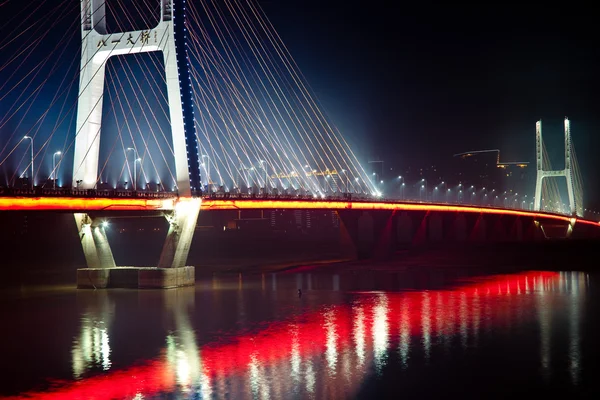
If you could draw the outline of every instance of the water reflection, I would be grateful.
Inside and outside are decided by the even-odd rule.
[[[80,320],[80,335],[73,340],[72,355],[72,368],[73,376],[76,380],[90,370],[96,368],[106,371],[110,369],[111,365],[110,354],[111,352],[109,334],[109,330],[111,326],[114,314],[114,304],[109,298],[106,292],[98,292],[94,293],[81,293],[81,297],[85,297],[87,306]]]
[[[387,354],[389,328],[388,323],[388,315],[389,311],[388,306],[387,295],[382,293],[376,295],[374,302],[373,313],[373,350],[375,369],[378,374],[381,374],[381,371],[386,362]]]
[[[287,319],[271,321],[266,325],[253,325],[245,311],[252,307],[245,300],[235,317],[251,328],[219,340],[200,344],[197,330],[204,322],[191,319],[198,294],[193,289],[166,291],[163,299],[172,317],[172,327],[166,335],[162,352],[154,358],[128,367],[116,369],[111,365],[113,333],[114,304],[107,295],[98,297],[83,313],[79,334],[73,342],[72,365],[75,381],[54,386],[47,393],[27,393],[35,398],[145,398],[172,393],[181,397],[200,398],[220,397],[261,399],[293,397],[326,398],[345,398],[355,396],[362,383],[371,373],[382,374],[394,351],[403,369],[410,368],[413,359],[434,360],[437,349],[446,349],[455,340],[463,350],[477,345],[486,332],[516,329],[514,325],[535,323],[540,335],[540,364],[545,377],[552,376],[553,311],[562,304],[563,298],[551,294],[562,293],[568,297],[569,373],[574,386],[581,382],[581,338],[582,298],[588,289],[588,276],[580,273],[533,272],[484,278],[448,289],[404,292],[369,292],[351,293],[345,302],[306,308]],[[241,301],[243,288],[241,275],[235,288],[234,303]],[[292,287],[310,283],[314,277],[295,278],[291,280]],[[265,289],[265,275],[258,278],[257,288]],[[103,370],[101,374],[86,376],[91,367]],[[277,278],[272,274],[272,290],[276,290]],[[339,287],[339,277],[334,279],[334,290]],[[218,288],[221,284],[215,278],[211,285]]]

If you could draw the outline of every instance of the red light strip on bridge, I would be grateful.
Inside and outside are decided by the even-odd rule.
[[[0,197],[0,211],[69,211],[78,212],[108,210],[154,210],[173,209],[175,199],[145,199],[123,198],[88,198],[66,197],[37,197],[33,198],[21,197]]]
[[[372,210],[461,212],[519,216],[557,220],[569,223],[573,218],[567,216],[547,213],[505,209],[454,205],[424,204],[393,202],[331,201],[291,200],[276,200],[245,199],[237,200],[213,199],[202,199],[201,210],[296,209],[331,210]],[[0,211],[66,211],[79,212],[108,210],[117,211],[138,211],[173,210],[178,199],[95,198],[59,197],[0,197]],[[600,222],[591,221],[577,218],[576,222],[598,227]],[[184,201],[189,199],[179,197],[179,201]]]
[[[567,222],[571,222],[571,217],[553,214],[506,209],[491,208],[468,206],[428,204],[401,203],[383,202],[366,202],[321,201],[291,200],[223,200],[203,199],[202,206],[202,210],[239,210],[262,209],[304,209],[327,210],[378,210],[401,211],[428,211],[451,212],[461,212],[506,215],[530,217],[537,218],[552,219]],[[600,226],[600,223],[581,219],[575,219],[578,222],[595,226]]]

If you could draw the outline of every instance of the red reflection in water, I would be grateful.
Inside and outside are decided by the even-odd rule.
[[[404,364],[408,351],[408,336],[421,335],[426,358],[434,338],[459,334],[464,341],[469,334],[477,335],[485,309],[494,308],[494,314],[488,316],[487,323],[503,325],[503,314],[495,308],[504,302],[498,300],[507,296],[549,290],[561,275],[553,272],[530,272],[518,274],[492,277],[446,290],[392,293],[356,293],[356,301],[352,304],[333,306],[297,317],[293,320],[273,322],[265,329],[256,333],[238,336],[230,343],[214,343],[203,346],[197,354],[187,354],[201,359],[201,371],[188,371],[186,375],[194,377],[195,381],[186,383],[196,385],[200,382],[210,386],[225,377],[248,374],[250,381],[257,370],[285,364],[292,365],[287,376],[297,374],[298,357],[303,362],[322,356],[331,374],[339,373],[354,385],[359,384],[365,372],[362,368],[366,357],[373,361],[376,369],[384,362],[387,349],[392,346],[398,346]],[[162,357],[137,366],[71,382],[58,382],[45,393],[27,393],[12,398],[61,399],[100,399],[131,398],[175,391],[181,384],[177,362]],[[324,375],[320,369],[312,373]],[[310,385],[310,379],[306,377],[306,385]]]

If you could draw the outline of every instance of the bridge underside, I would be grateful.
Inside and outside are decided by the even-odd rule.
[[[106,233],[105,226],[107,211],[101,212],[78,213],[74,214],[81,243],[88,268],[78,270],[77,279],[78,288],[132,287],[137,288],[166,288],[193,285],[195,280],[194,267],[185,265],[188,256],[200,209],[201,200],[197,198],[179,202],[170,210],[164,210],[159,214],[154,210],[150,209],[149,214],[154,217],[158,216],[165,217],[169,224],[168,230],[157,267],[117,267]]]
[[[326,211],[337,215],[339,223],[339,247],[344,259],[389,258],[400,248],[417,247],[433,243],[460,243],[533,242],[556,238],[600,238],[600,223],[561,215],[517,210],[436,204],[356,201],[327,201],[280,199],[237,199],[191,198],[151,199],[129,198],[116,199],[98,198],[30,198],[0,198],[0,210],[11,210],[27,214],[44,211],[74,214],[84,255],[88,268],[78,271],[78,286],[83,287],[171,287],[194,283],[194,270],[185,266],[195,232],[198,228],[198,215],[214,216],[220,222],[212,225],[223,228],[237,225],[236,221],[243,222],[245,212],[251,220],[258,213],[264,222],[263,211],[299,210]],[[141,217],[167,219],[168,231],[158,262],[142,267],[129,267],[117,266],[104,228],[108,220]],[[131,249],[138,252],[147,250],[138,246]]]

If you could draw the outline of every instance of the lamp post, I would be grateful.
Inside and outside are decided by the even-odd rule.
[[[132,151],[134,155],[133,168],[133,189],[135,192],[136,188],[136,162],[139,157],[136,149],[131,147],[127,147],[129,148],[126,148],[126,152]]]
[[[349,189],[350,183],[350,178],[348,174],[345,172],[348,172],[344,169],[342,169],[341,172],[346,177],[345,192],[348,193],[350,192],[350,187]]]
[[[438,185],[440,192],[439,190],[440,195],[445,192],[444,188],[447,188],[447,184],[446,186],[445,181],[441,181],[439,185]],[[439,200],[441,201],[441,196]]]
[[[33,137],[27,135],[22,138],[24,139],[28,139],[32,142],[30,144],[31,164],[31,187],[33,190],[34,184],[34,141]]]
[[[133,164],[134,170],[134,174],[133,187],[133,191],[137,191],[137,162],[139,162],[141,167],[141,158],[136,158],[134,161],[134,166]]]
[[[207,187],[210,194],[211,190],[211,186],[210,169],[210,157],[207,155],[202,155],[202,159],[206,158],[207,160],[205,163],[203,160],[203,165],[205,166],[205,170],[207,175]]]
[[[56,179],[57,174],[56,167],[56,158],[57,154],[59,156],[62,154],[61,151],[58,151],[53,154],[53,167],[52,171],[53,179],[53,188],[56,189],[56,183],[57,177]]]
[[[401,197],[402,200],[403,194],[404,184],[404,180],[402,176],[401,175],[397,177],[399,178],[397,178],[400,183],[400,187]]]

